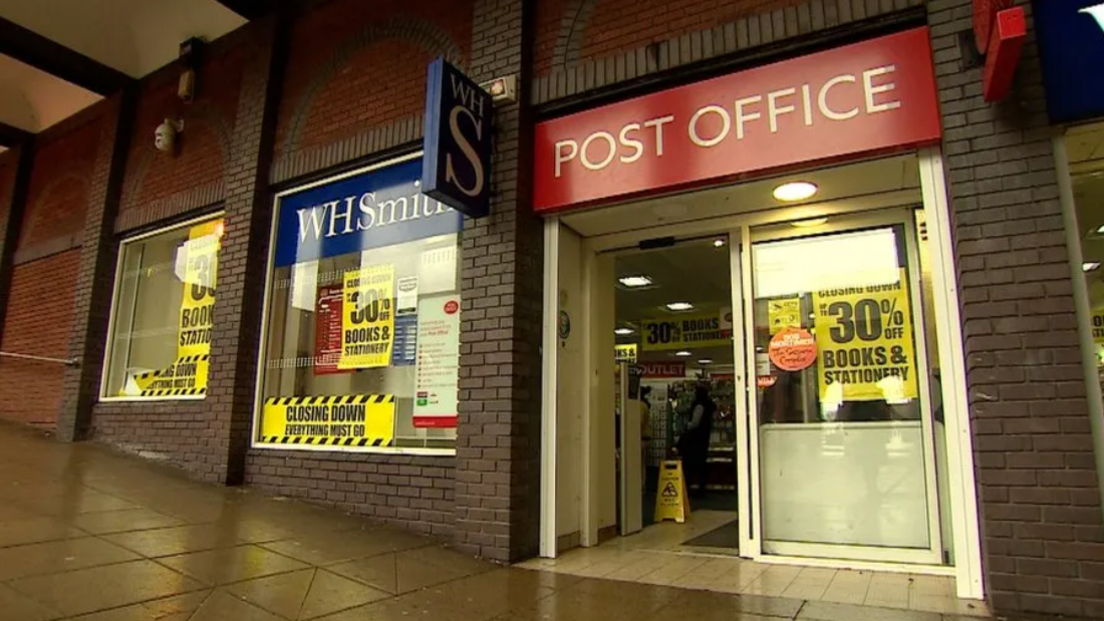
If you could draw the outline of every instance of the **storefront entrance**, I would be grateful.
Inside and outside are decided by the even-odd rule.
[[[691,514],[682,546],[756,559],[818,559],[847,566],[898,567],[941,575],[955,572],[955,513],[961,502],[955,442],[947,430],[944,383],[954,372],[947,331],[931,251],[926,183],[932,180],[931,154],[909,154],[567,215],[546,221],[550,269],[545,293],[556,312],[556,337],[544,347],[555,352],[555,369],[546,368],[546,395],[555,392],[556,552],[652,528],[659,465],[667,457],[681,458],[690,491]],[[816,193],[789,205],[770,194],[796,180],[812,185]],[[695,528],[695,512],[711,529]]]

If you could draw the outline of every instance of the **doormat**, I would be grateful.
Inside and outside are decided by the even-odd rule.
[[[719,548],[738,549],[739,545],[739,535],[738,520],[734,520],[715,529],[683,543],[686,546]]]

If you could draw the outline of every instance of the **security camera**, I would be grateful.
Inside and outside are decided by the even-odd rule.
[[[155,129],[155,147],[162,152],[172,152],[175,146],[177,134],[183,132],[184,128],[184,124],[183,120],[176,121],[167,118]]]

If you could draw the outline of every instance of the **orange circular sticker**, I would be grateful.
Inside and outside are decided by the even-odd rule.
[[[773,364],[784,371],[800,371],[810,366],[817,358],[817,349],[815,338],[805,329],[793,327],[788,327],[781,330],[773,336],[769,344],[769,357]]]

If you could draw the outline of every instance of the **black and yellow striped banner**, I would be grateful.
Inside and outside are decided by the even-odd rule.
[[[197,396],[206,394],[210,354],[205,354],[179,357],[172,365],[164,369],[142,373],[135,376],[135,381],[140,391],[140,396],[145,397]]]
[[[264,403],[258,441],[262,444],[288,446],[372,447],[391,446],[394,436],[395,395],[363,394],[358,395],[270,397]]]

